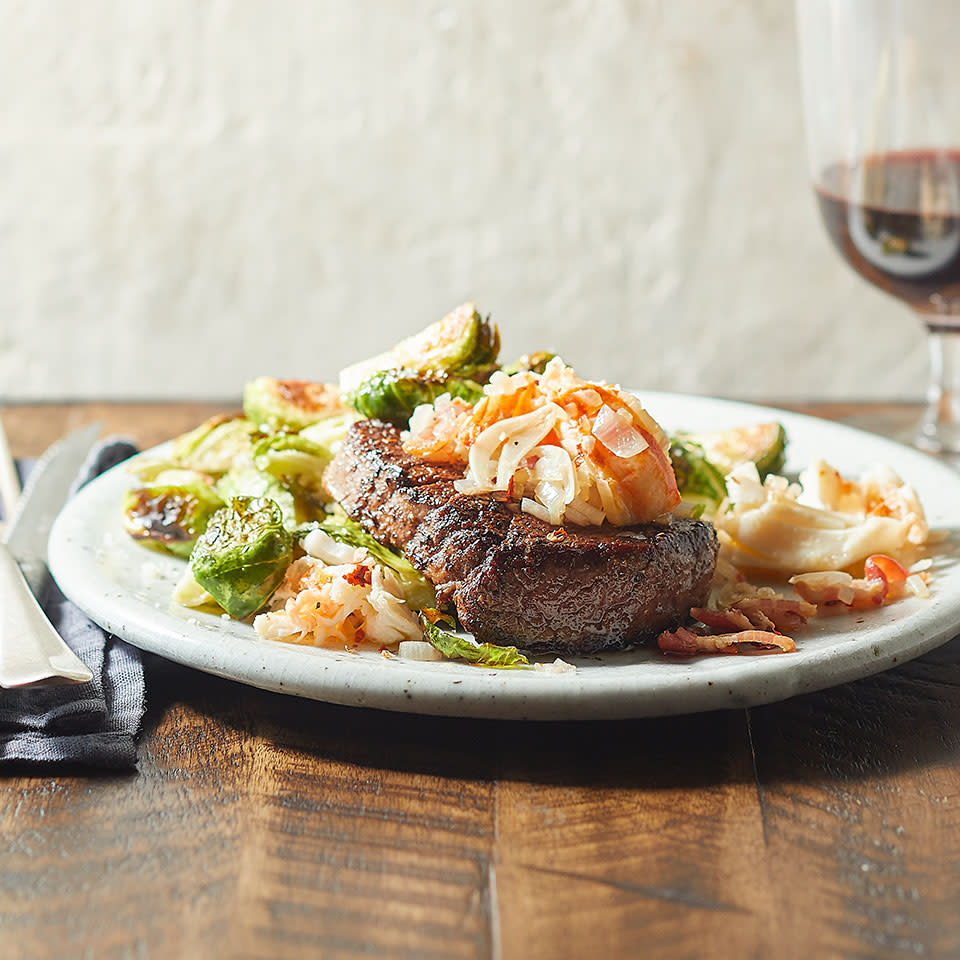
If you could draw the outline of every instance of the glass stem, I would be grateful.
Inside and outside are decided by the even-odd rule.
[[[930,364],[930,380],[927,395],[927,410],[917,437],[917,444],[928,451],[942,453],[960,453],[960,328],[928,326],[928,337]]]

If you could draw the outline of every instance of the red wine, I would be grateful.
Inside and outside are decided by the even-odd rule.
[[[956,151],[917,151],[872,155],[862,158],[855,166],[835,165],[823,171],[817,190],[820,211],[832,241],[850,265],[869,281],[924,314],[928,324],[960,325],[960,150]]]

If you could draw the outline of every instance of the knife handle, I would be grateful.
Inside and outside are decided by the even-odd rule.
[[[92,680],[92,673],[67,646],[48,620],[30,589],[18,565],[6,547],[0,544],[0,687],[8,688],[43,683],[82,683]]]

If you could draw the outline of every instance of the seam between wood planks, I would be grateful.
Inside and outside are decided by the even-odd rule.
[[[496,870],[499,847],[500,799],[501,781],[498,775],[493,781],[493,835],[488,866],[488,897],[489,925],[491,960],[502,960],[502,935],[499,902],[497,893]],[[500,762],[498,757],[498,767]]]
[[[765,792],[760,779],[752,729],[751,717],[749,708],[745,708],[746,727],[756,791],[760,809],[762,832],[765,846],[769,846],[767,815]]]

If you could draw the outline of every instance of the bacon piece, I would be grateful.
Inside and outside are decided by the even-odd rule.
[[[744,614],[756,626],[762,626],[754,617],[761,615],[771,623],[778,632],[792,631],[806,625],[808,619],[816,615],[817,609],[815,605],[804,600],[796,600],[779,597],[756,597],[745,598],[733,604],[733,608]]]
[[[693,608],[690,614],[698,621],[716,630],[736,630],[755,629],[773,632],[791,631],[806,625],[808,619],[817,613],[816,605],[803,601],[776,597],[743,598],[720,610]]]
[[[752,629],[759,625],[754,623],[743,613],[733,608],[734,607],[718,610],[695,607],[690,610],[691,616],[708,627],[717,630],[737,631]]]
[[[775,633],[751,629],[732,633],[711,635],[697,633],[684,627],[680,627],[673,631],[665,631],[658,638],[658,645],[661,651],[689,656],[704,654],[748,655],[766,653],[792,652],[797,649],[793,639]]]

